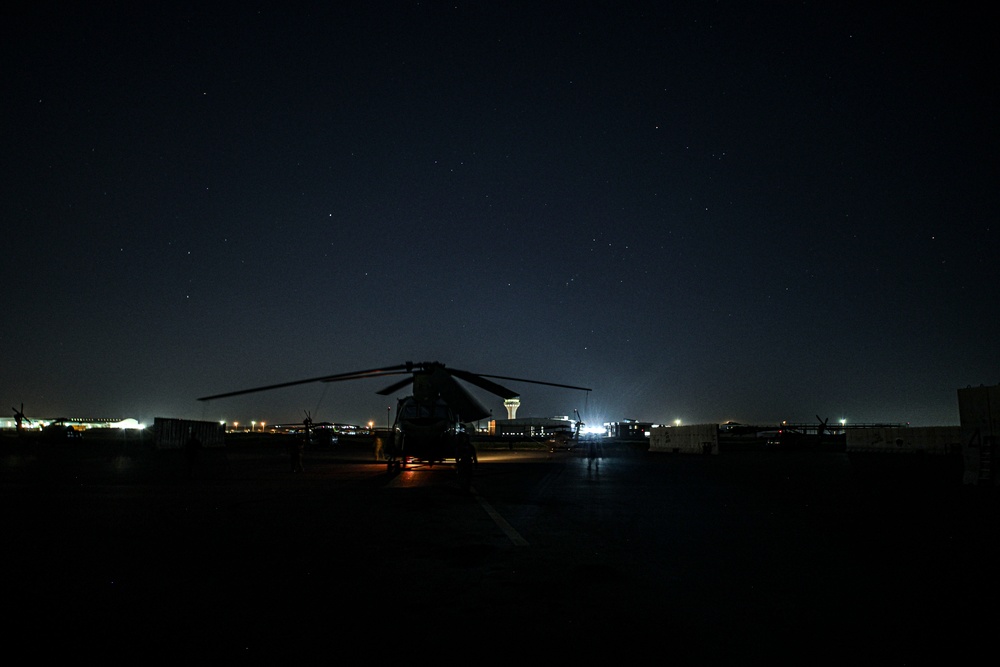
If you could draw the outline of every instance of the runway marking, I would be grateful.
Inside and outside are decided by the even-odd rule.
[[[475,488],[469,489],[479,503],[488,514],[512,542],[515,546],[525,546],[529,545],[528,541],[523,538],[483,497],[479,495]]]

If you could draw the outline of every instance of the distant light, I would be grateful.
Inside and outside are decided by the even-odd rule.
[[[680,426],[681,424],[681,419],[675,419],[674,421],[674,425],[676,426]]]
[[[842,418],[840,419],[840,423],[843,427],[843,425],[846,425],[846,421],[848,421],[844,418]]]
[[[109,424],[109,428],[114,428],[134,430],[140,430],[145,429],[145,425],[132,418],[128,418],[121,421]]]

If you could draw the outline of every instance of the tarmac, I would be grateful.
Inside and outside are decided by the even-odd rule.
[[[0,468],[6,644],[11,653],[64,651],[109,661],[214,658],[234,660],[342,659],[499,660],[570,659],[662,660],[694,664],[778,663],[911,665],[932,658],[963,663],[995,649],[999,507],[995,488],[964,487],[941,466],[859,465],[841,453],[678,455],[618,451],[592,462],[578,452],[482,451],[472,492],[462,491],[445,465],[392,476],[363,448],[307,452],[303,473],[292,473],[284,449],[206,450],[192,472],[180,452],[155,452],[127,442],[105,447],[20,449],[5,441]]]

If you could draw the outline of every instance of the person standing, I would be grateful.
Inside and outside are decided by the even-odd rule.
[[[296,473],[303,472],[303,463],[305,443],[309,440],[311,433],[311,419],[307,417],[304,421],[304,432],[290,445],[291,463],[291,472]]]

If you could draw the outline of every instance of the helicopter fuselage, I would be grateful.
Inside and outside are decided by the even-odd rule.
[[[419,400],[411,396],[399,400],[396,421],[395,453],[401,460],[412,459],[432,463],[453,459],[457,461],[463,456],[469,455],[469,450],[472,446],[466,427],[458,420],[448,405],[441,399]]]

